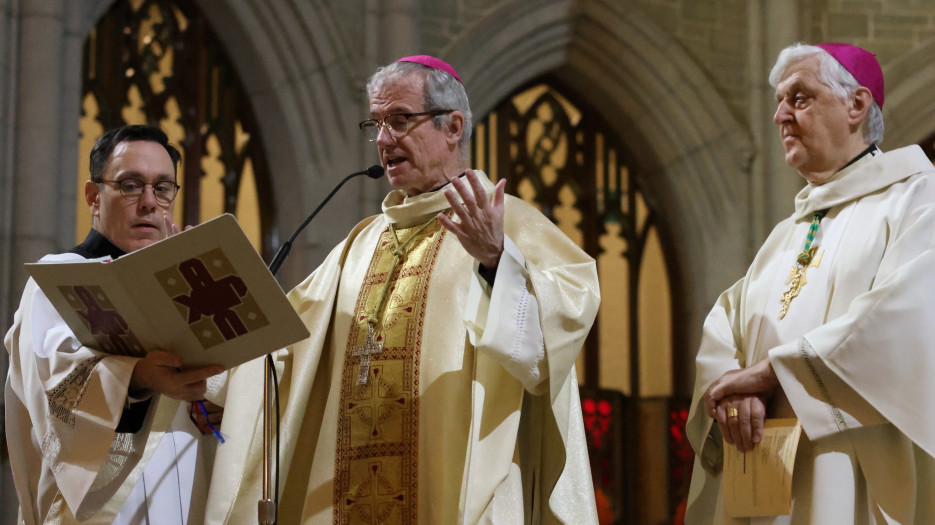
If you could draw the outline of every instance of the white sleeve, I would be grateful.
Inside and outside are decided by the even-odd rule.
[[[509,237],[505,235],[503,253],[498,264],[495,282],[491,287],[477,272],[477,263],[471,280],[464,320],[470,341],[478,351],[485,352],[492,356],[532,394],[541,394],[547,389],[548,368],[542,329],[540,325],[539,306],[536,296],[530,292],[531,286],[523,255]]]
[[[807,436],[813,441],[844,430],[886,423],[886,419],[870,404],[840,378],[832,372],[804,337],[795,342],[786,344],[770,350],[769,357],[782,389],[794,410]]]
[[[29,415],[30,429],[18,429],[22,437],[30,435],[32,443],[38,446],[43,462],[69,507],[77,514],[89,493],[101,490],[104,502],[120,484],[137,460],[146,436],[146,427],[136,435],[114,433],[126,404],[129,381],[138,358],[108,355],[82,346],[35,282],[30,279],[26,286],[20,308],[5,342],[10,352],[10,387]],[[119,458],[120,465],[116,468],[113,462]]]

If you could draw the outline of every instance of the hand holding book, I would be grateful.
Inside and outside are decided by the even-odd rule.
[[[232,216],[227,214],[112,261],[93,260],[77,262],[28,264],[26,268],[83,345],[108,353],[141,357],[154,350],[168,350],[181,356],[183,369],[217,364],[225,369],[299,341],[308,336],[308,331],[289,303],[281,289]]]

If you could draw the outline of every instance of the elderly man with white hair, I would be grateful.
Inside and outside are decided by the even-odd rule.
[[[917,145],[882,153],[883,75],[874,54],[849,44],[797,45],[782,50],[769,78],[775,88],[777,108],[774,116],[787,161],[808,183],[796,196],[793,214],[774,228],[744,277],[720,296],[706,321],[698,354],[694,397],[686,431],[697,455],[686,517],[686,523],[778,523],[827,524],[923,523],[935,517],[935,418],[929,404],[935,397],[935,300],[930,293],[935,287],[935,169]],[[793,468],[791,515],[730,518],[726,515],[721,483],[724,447],[735,447],[741,452],[753,451],[763,439],[764,418],[797,418],[803,430]]]
[[[600,297],[595,262],[534,207],[504,193],[504,179],[495,184],[466,164],[472,114],[463,84],[452,66],[432,56],[408,56],[378,70],[368,84],[370,116],[358,125],[366,138],[373,142],[393,190],[383,201],[383,213],[362,221],[314,273],[288,295],[313,335],[308,340],[280,353],[282,414],[280,523],[326,524],[343,523],[597,523],[597,518],[573,363],[594,320]],[[208,522],[249,522],[259,496],[260,442],[257,432],[260,367],[252,364],[234,371],[225,408],[225,426],[239,429],[219,451],[209,499]]]

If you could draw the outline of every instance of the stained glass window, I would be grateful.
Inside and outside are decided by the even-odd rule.
[[[175,222],[181,225],[196,224],[224,213],[234,214],[256,248],[268,258],[272,250],[269,232],[273,229],[270,183],[257,125],[241,82],[226,53],[203,15],[191,0],[130,0],[115,3],[88,35],[83,53],[82,113],[79,124],[80,133],[77,181],[78,195],[84,195],[84,184],[89,178],[88,157],[95,140],[108,129],[128,124],[148,124],[160,126],[183,154],[178,181],[182,188],[175,210]],[[88,206],[78,206],[76,222],[76,240],[83,240],[90,226]]]
[[[475,126],[472,165],[488,172],[492,179],[507,178],[507,191],[535,205],[598,262],[602,294],[600,314],[577,367],[583,384],[617,389],[632,396],[635,386],[640,397],[671,395],[672,385],[670,292],[663,249],[656,223],[657,215],[642,193],[639,179],[622,143],[601,118],[600,114],[571,99],[546,81],[517,91]]]
[[[507,178],[507,191],[536,206],[597,261],[602,297],[598,318],[577,364],[596,493],[605,519],[631,521],[645,518],[636,514],[636,498],[654,499],[663,513],[675,506],[668,496],[676,485],[668,474],[673,456],[668,445],[672,437],[668,401],[673,392],[672,307],[664,244],[658,228],[658,212],[643,190],[643,177],[623,142],[604,119],[602,113],[577,100],[571,90],[562,88],[560,82],[546,78],[515,91],[476,125],[472,144],[473,166],[485,170],[493,180]]]

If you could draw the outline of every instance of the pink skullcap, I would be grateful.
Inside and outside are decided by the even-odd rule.
[[[437,58],[427,55],[417,55],[400,58],[396,62],[409,62],[421,64],[434,69],[443,71],[451,75],[461,83],[463,83],[454,68],[449,64]]]
[[[884,100],[884,81],[881,68],[873,53],[852,45],[837,43],[825,43],[815,45],[826,51],[840,63],[856,80],[860,85],[869,89],[878,106],[882,109]]]

